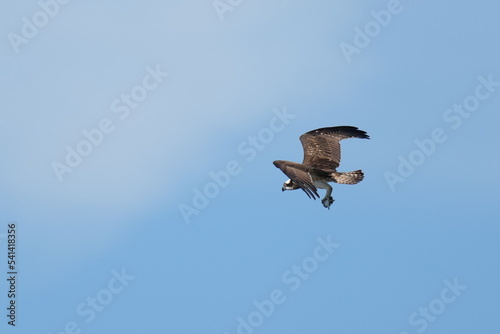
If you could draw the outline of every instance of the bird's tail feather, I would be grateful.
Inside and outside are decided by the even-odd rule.
[[[347,172],[336,172],[332,173],[332,176],[334,180],[334,182],[341,184],[356,184],[362,181],[364,177],[362,170],[355,170],[357,171]]]

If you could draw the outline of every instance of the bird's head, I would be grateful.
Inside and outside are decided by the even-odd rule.
[[[300,188],[300,187],[296,185],[293,181],[294,180],[289,179],[283,183],[282,191],[289,190],[295,190]]]

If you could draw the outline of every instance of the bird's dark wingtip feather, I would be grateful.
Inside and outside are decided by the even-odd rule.
[[[319,196],[316,191],[314,191],[308,188],[301,188],[306,194],[308,197],[314,199],[312,200],[316,200],[316,195],[319,199]]]
[[[306,133],[306,134],[310,134],[315,135],[315,134],[334,133],[343,133],[348,135],[352,137],[364,139],[370,139],[369,135],[364,131],[359,129],[359,128],[352,126],[337,126],[335,127],[326,127],[313,130]]]

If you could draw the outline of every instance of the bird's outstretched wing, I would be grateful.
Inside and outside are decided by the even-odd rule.
[[[298,186],[307,194],[309,198],[315,199],[320,197],[314,184],[308,172],[310,169],[302,164],[288,161],[278,160],[273,162],[274,165],[281,170],[285,174]]]
[[[339,165],[341,156],[340,140],[350,138],[358,138],[369,139],[369,137],[365,131],[360,130],[356,127],[350,126],[340,126],[336,127],[321,128],[307,132],[299,137],[304,150],[304,154],[303,165],[304,165],[326,171],[335,171]]]

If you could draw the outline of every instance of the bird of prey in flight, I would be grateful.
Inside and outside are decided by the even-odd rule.
[[[321,128],[310,131],[300,136],[300,140],[303,146],[304,156],[302,164],[298,163],[281,160],[274,161],[273,164],[291,179],[284,182],[282,191],[301,189],[307,194],[309,198],[320,198],[317,189],[326,189],[326,193],[322,201],[323,206],[329,209],[334,200],[331,194],[333,189],[327,182],[333,182],[341,184],[356,184],[364,179],[364,173],[360,170],[349,172],[337,172],[341,156],[340,141],[349,138],[355,138],[370,139],[366,132],[352,126],[339,126],[335,127]]]

